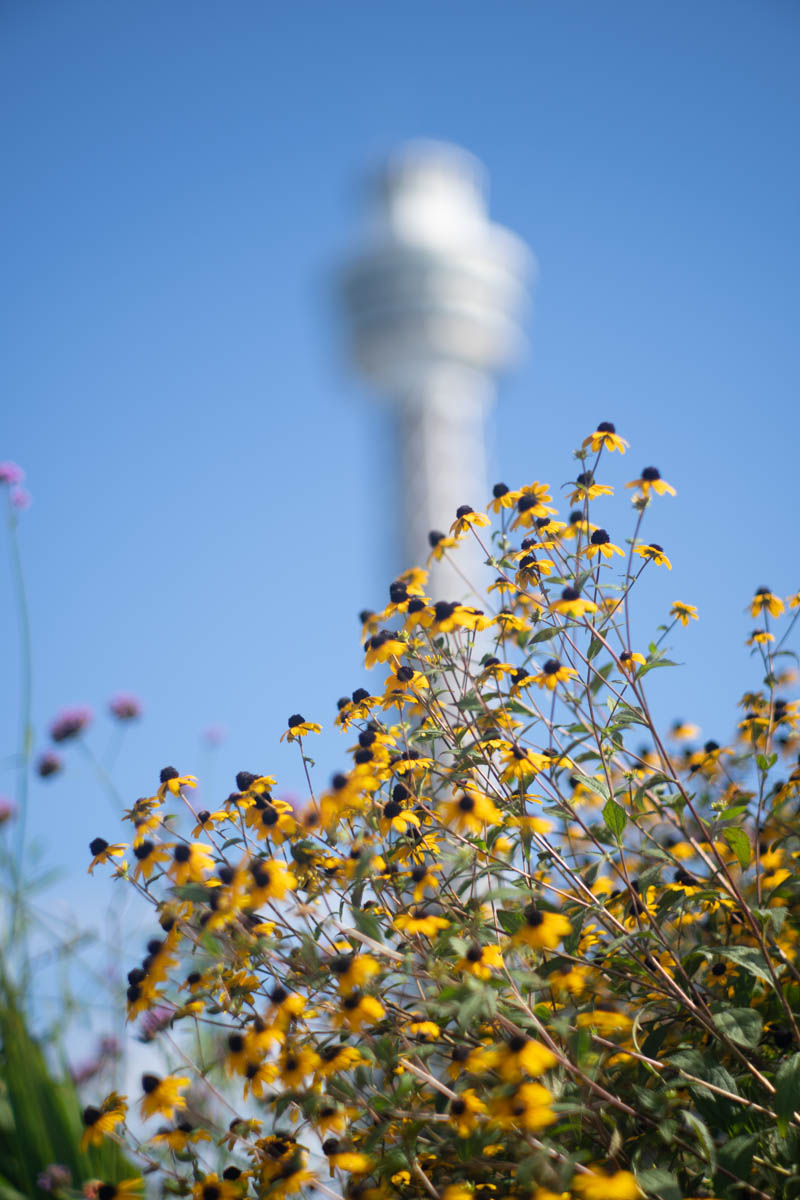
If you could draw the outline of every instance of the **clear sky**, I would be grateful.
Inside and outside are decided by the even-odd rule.
[[[642,603],[655,621],[675,598],[697,603],[703,620],[676,639],[682,670],[651,676],[657,712],[699,720],[706,736],[727,737],[740,691],[758,680],[744,649],[746,596],[764,582],[783,594],[800,588],[797,515],[798,371],[800,10],[794,0],[505,0],[314,1],[5,0],[0,11],[2,401],[0,455],[24,465],[35,501],[21,522],[34,634],[37,749],[45,748],[47,723],[63,705],[86,703],[100,711],[118,689],[139,694],[146,713],[123,747],[116,778],[127,802],[152,791],[163,764],[204,775],[211,759],[199,736],[212,723],[227,727],[206,801],[223,798],[237,769],[276,772],[287,789],[301,790],[297,756],[277,740],[293,710],[331,726],[336,697],[362,683],[356,612],[385,602],[391,525],[385,482],[391,451],[379,411],[347,369],[332,296],[332,274],[359,229],[364,171],[399,141],[418,135],[449,139],[474,151],[490,170],[492,216],[527,239],[540,263],[527,362],[502,382],[492,432],[493,475],[512,485],[569,478],[571,447],[605,418],[633,443],[617,483],[654,463],[679,492],[656,508],[647,531],[670,551],[675,569],[646,581]],[[44,841],[46,861],[66,868],[62,892],[78,908],[97,903],[103,886],[86,881],[87,841],[118,830],[75,747],[63,777],[33,784],[31,830]],[[3,754],[15,749],[18,666],[6,554],[0,561]],[[322,780],[342,761],[333,735],[318,750]],[[90,736],[102,750],[111,727],[104,716]]]

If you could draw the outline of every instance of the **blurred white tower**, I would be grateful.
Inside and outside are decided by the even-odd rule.
[[[430,551],[429,532],[447,532],[462,503],[481,510],[489,500],[484,427],[495,392],[494,374],[517,358],[523,341],[518,321],[525,304],[525,282],[533,267],[533,258],[522,240],[488,219],[485,171],[476,158],[455,146],[433,142],[415,142],[396,152],[378,177],[374,209],[363,247],[345,269],[344,295],[356,364],[369,383],[389,401],[394,412],[397,470],[400,477],[403,529],[403,566],[424,565]],[[460,599],[469,589],[455,570],[445,563],[434,565],[428,592],[436,599]],[[484,571],[481,550],[470,536],[456,558],[468,579],[478,581]]]

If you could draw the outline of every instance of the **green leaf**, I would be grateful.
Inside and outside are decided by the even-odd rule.
[[[605,781],[579,773],[575,773],[574,778],[584,786],[588,790],[598,795],[607,800],[611,798],[609,789]]]
[[[512,935],[520,928],[526,918],[521,910],[498,910],[498,920],[503,929],[507,934]]]
[[[609,797],[602,811],[605,824],[607,828],[618,841],[620,839],[627,823],[627,815],[624,809],[616,801]]]
[[[637,1181],[649,1196],[656,1197],[660,1200],[683,1200],[683,1192],[675,1176],[664,1168],[650,1168],[643,1170],[637,1170],[636,1175]]]
[[[763,1022],[759,1013],[749,1008],[727,1008],[713,1014],[714,1023],[721,1034],[736,1044],[752,1048],[758,1045],[762,1034]]]
[[[352,913],[354,922],[358,931],[378,942],[383,942],[383,937],[381,926],[377,917],[372,913],[364,909],[352,908]]]
[[[742,868],[746,869],[749,865],[751,857],[751,847],[750,840],[746,832],[740,827],[733,826],[722,830],[723,837],[735,854]]]
[[[778,1129],[781,1136],[785,1138],[790,1118],[793,1113],[800,1108],[800,1053],[796,1053],[781,1064],[775,1078],[776,1091],[773,1102],[778,1118]]]
[[[687,1125],[696,1135],[702,1147],[705,1158],[712,1173],[716,1170],[717,1155],[715,1146],[709,1130],[705,1123],[687,1109],[682,1109],[682,1116]]]

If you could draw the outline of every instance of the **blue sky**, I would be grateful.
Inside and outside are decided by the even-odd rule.
[[[419,135],[453,140],[477,154],[490,170],[492,216],[527,239],[540,262],[527,361],[503,381],[491,432],[493,475],[512,485],[570,477],[570,451],[599,420],[611,419],[633,445],[617,484],[653,462],[679,491],[655,510],[647,531],[672,553],[674,571],[645,581],[642,614],[654,624],[675,597],[698,604],[703,620],[677,639],[681,671],[656,673],[652,687],[657,713],[698,719],[707,736],[727,736],[739,693],[758,679],[744,649],[746,595],[764,582],[783,594],[800,588],[795,489],[798,436],[798,119],[800,14],[794,0],[707,0],[486,3],[471,1],[235,3],[78,0],[33,4],[7,0],[0,15],[0,94],[3,389],[0,454],[24,465],[35,503],[21,523],[35,642],[35,717],[41,749],[51,717],[69,703],[102,707],[116,690],[137,692],[147,711],[120,754],[117,779],[126,801],[151,791],[163,764],[204,775],[210,764],[199,733],[216,722],[230,731],[214,762],[214,799],[226,795],[239,768],[277,773],[287,789],[302,790],[297,757],[277,740],[293,710],[331,726],[336,697],[362,683],[356,612],[383,603],[392,548],[386,482],[392,454],[380,412],[348,370],[333,299],[333,277],[360,225],[364,171],[397,143]],[[31,825],[48,861],[66,868],[62,894],[81,911],[104,893],[85,879],[86,843],[117,828],[76,752],[64,777],[33,785]],[[14,749],[18,666],[6,555],[1,564],[3,754]],[[336,737],[325,737],[318,754],[323,779],[342,761]],[[611,532],[625,537],[624,506],[609,502]],[[92,735],[101,748],[110,730],[104,717]]]

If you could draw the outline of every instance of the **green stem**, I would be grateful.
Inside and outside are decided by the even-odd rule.
[[[10,939],[10,945],[14,945],[22,927],[23,869],[28,803],[30,764],[33,742],[32,717],[32,656],[29,611],[17,531],[17,515],[8,495],[8,517],[11,569],[17,608],[20,637],[20,717],[19,752],[17,762],[17,828],[16,849],[11,862],[14,888]]]

